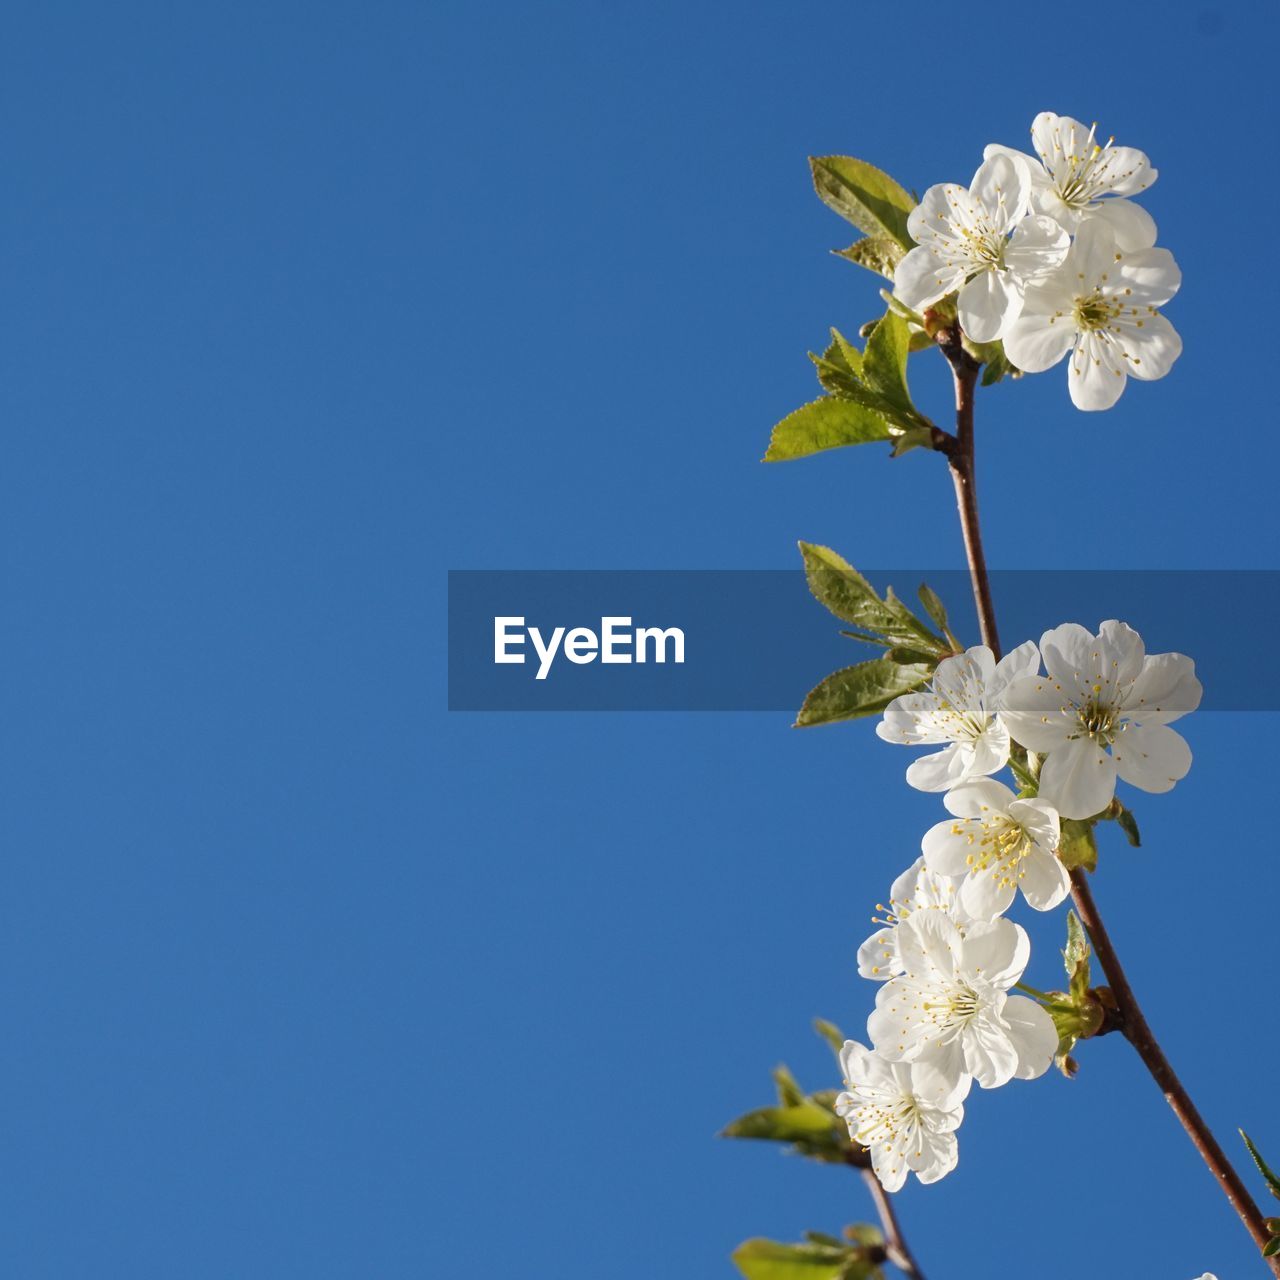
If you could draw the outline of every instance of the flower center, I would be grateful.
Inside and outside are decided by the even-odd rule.
[[[1120,716],[1113,705],[1094,700],[1083,705],[1078,711],[1078,720],[1082,733],[1102,746],[1109,745],[1115,736]]]
[[[919,1108],[916,1099],[909,1095],[901,1095],[892,1101],[880,1102],[867,1102],[858,1107],[857,1113],[859,1124],[853,1139],[865,1146],[878,1145],[892,1145],[902,1134],[912,1132],[919,1119]]]
[[[1106,328],[1123,310],[1123,305],[1119,301],[1105,297],[1096,289],[1091,295],[1075,299],[1074,314],[1078,329],[1090,331]]]
[[[1001,886],[1015,885],[1024,874],[1019,865],[1031,852],[1032,843],[1024,829],[1011,819],[1003,816],[983,825],[980,838],[968,833],[968,842],[977,848],[966,856],[966,863],[971,872],[981,873],[992,870]],[[965,829],[956,823],[952,833],[961,834]]]
[[[966,984],[960,983],[936,993],[940,998],[924,1001],[921,1007],[935,1026],[944,1029],[956,1029],[977,1015],[981,1002],[977,992]]]

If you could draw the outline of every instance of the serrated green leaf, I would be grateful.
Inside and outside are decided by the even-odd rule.
[[[832,1049],[838,1057],[843,1048],[846,1038],[840,1029],[834,1024],[828,1020],[817,1018],[813,1024],[815,1031]]]
[[[764,461],[771,462],[791,460],[829,449],[890,439],[889,428],[880,413],[847,399],[828,397],[807,404],[786,417],[774,427]]]
[[[845,1280],[849,1263],[857,1257],[848,1246],[834,1246],[817,1243],[786,1244],[757,1237],[745,1242],[734,1251],[731,1258],[746,1280]]]
[[[897,696],[921,688],[932,674],[933,664],[899,664],[889,659],[881,658],[839,670],[825,679],[808,694],[797,716],[794,727],[805,727],[863,717],[879,713]]]
[[[815,599],[841,620],[853,623],[865,629],[881,633],[892,617],[869,582],[841,556],[829,548],[801,541],[798,545],[802,556],[809,588]]]
[[[868,236],[844,249],[831,251],[836,255],[883,276],[891,282],[894,278],[895,269],[905,252],[902,245],[892,238]]]
[[[869,237],[888,237],[906,250],[913,247],[914,243],[907,228],[908,217],[916,202],[898,183],[874,166],[849,156],[811,157],[810,162],[815,189],[825,203]]]
[[[1069,871],[1080,866],[1091,873],[1097,868],[1097,848],[1092,822],[1088,820],[1067,819],[1062,821],[1062,830],[1058,853],[1059,858]]]
[[[833,344],[838,350],[841,357],[852,373],[857,379],[861,380],[863,355],[848,341],[838,329],[831,327],[830,332]]]
[[[918,588],[917,594],[922,606],[931,620],[944,636],[949,636],[949,627],[947,611],[943,602],[936,592],[926,584],[922,583]]]
[[[1242,1128],[1241,1128],[1239,1131],[1251,1156],[1266,1182],[1271,1193],[1275,1198],[1280,1199],[1280,1180],[1268,1166],[1255,1145]]]
[[[861,384],[844,361],[838,347],[833,342],[821,356],[809,352],[809,357],[815,366],[820,384],[829,394],[839,397],[854,398],[861,389]]]
[[[876,325],[867,341],[863,357],[861,380],[870,390],[877,392],[906,418],[906,426],[921,425],[907,386],[906,369],[910,338],[908,322],[901,316],[889,310]]]

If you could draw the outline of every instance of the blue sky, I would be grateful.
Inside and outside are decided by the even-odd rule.
[[[789,568],[800,536],[868,565],[961,565],[945,467],[861,449],[775,468],[758,463],[771,423],[814,393],[806,350],[878,313],[873,279],[826,253],[852,237],[808,188],[806,155],[848,151],[885,166],[909,186],[968,179],[988,140],[1020,145],[1037,110],[1077,114],[1149,152],[1162,174],[1146,200],[1186,277],[1170,313],[1187,346],[1173,374],[1097,417],[1071,411],[1060,371],[983,395],[979,447],[990,556],[999,567],[1276,567],[1269,432],[1274,392],[1266,262],[1248,243],[1278,194],[1261,142],[1275,113],[1273,15],[1262,7],[1112,4],[1102,13],[657,3],[643,5],[49,4],[10,13],[0,57],[0,119],[8,177],[0,191],[0,569],[4,574],[3,881],[0,897],[0,1174],[7,1212],[0,1270],[14,1276],[732,1276],[727,1254],[745,1236],[835,1229],[870,1213],[855,1179],[713,1137],[725,1120],[767,1099],[769,1067],[785,1059],[811,1087],[832,1083],[832,1061],[807,1027],[817,1013],[855,1030],[870,1004],[852,962],[868,914],[937,808],[899,781],[907,760],[860,725],[796,734],[784,715],[446,713],[446,568]],[[902,1193],[901,1212],[925,1268],[955,1280],[997,1274],[1256,1275],[1250,1245],[1131,1054],[1113,1038],[1085,1048],[1082,1072],[974,1096],[954,1177]],[[1096,891],[1170,1055],[1225,1142],[1240,1123],[1277,1154],[1270,839],[1244,789],[1263,785],[1276,717],[1213,713],[1186,723],[1197,764],[1171,796],[1135,800],[1147,847],[1107,843]],[[1053,976],[1057,920],[1034,922],[1033,980]],[[925,407],[946,403],[941,361],[912,372]],[[1269,662],[1267,637],[1240,637],[1241,661]]]

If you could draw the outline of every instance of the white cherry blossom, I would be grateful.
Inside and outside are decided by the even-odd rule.
[[[1034,1001],[1007,993],[1018,982],[1029,958],[1029,942],[1025,931],[1006,919],[970,924],[962,935],[954,922],[938,911],[913,914],[898,931],[897,945],[906,972],[881,986],[867,1029],[877,1050],[886,1060],[917,1063],[935,1069],[943,1080],[954,1081],[969,1073],[985,1088],[997,1087],[1014,1078],[1034,1079],[1047,1069],[1058,1046],[1058,1034],[1048,1013]]]
[[[847,1089],[836,1097],[835,1110],[846,1121],[852,1140],[869,1150],[874,1172],[887,1191],[898,1191],[904,1184],[909,1170],[923,1183],[936,1182],[957,1166],[958,1146],[955,1132],[963,1121],[963,1102],[971,1085],[967,1075],[956,1081],[945,1081],[927,1067],[900,1062],[892,1063],[855,1041],[846,1041],[839,1057]]]
[[[1108,409],[1118,400],[1129,376],[1148,381],[1166,376],[1182,350],[1181,338],[1158,309],[1172,298],[1181,284],[1181,273],[1168,249],[1148,248],[1130,252],[1119,248],[1110,224],[1091,217],[1083,222],[1061,268],[1027,288],[1022,310],[1005,335],[1005,353],[1015,366],[1031,374],[1048,369],[1069,353],[1068,386],[1073,403],[1081,410]]]
[[[1071,890],[1068,872],[1056,855],[1060,837],[1059,813],[1043,799],[1019,799],[1005,784],[990,778],[963,782],[943,796],[945,806],[955,817],[931,827],[921,842],[927,869],[944,877],[963,877],[959,898],[962,911],[976,920],[989,920],[1003,914],[1012,903],[1018,888],[1033,909],[1044,911],[1059,905]]]
[[[941,911],[954,919],[962,931],[970,916],[960,903],[958,891],[959,881],[949,876],[937,875],[926,867],[924,858],[920,857],[897,878],[892,885],[888,904],[878,904],[879,918],[875,921],[882,926],[861,945],[858,952],[858,972],[861,977],[882,982],[903,972],[903,966],[898,956],[896,935],[903,922],[915,912],[925,910]]]
[[[945,791],[964,779],[992,774],[1008,763],[1010,735],[999,714],[999,701],[1012,682],[1039,670],[1039,655],[1033,642],[1024,643],[997,663],[990,649],[982,644],[939,662],[929,690],[900,696],[887,706],[876,732],[885,741],[909,745],[945,745],[942,750],[918,759],[906,770],[907,783],[921,791]]]
[[[1049,217],[1073,234],[1087,215],[1105,219],[1112,227],[1122,250],[1150,248],[1156,241],[1157,230],[1153,218],[1142,208],[1125,197],[1137,195],[1153,184],[1158,174],[1144,153],[1131,147],[1114,147],[1114,138],[1100,145],[1096,138],[1097,124],[1089,128],[1070,117],[1042,111],[1031,124],[1031,137],[1038,158],[994,143],[983,151],[987,159],[1000,155],[1019,158],[1027,164],[1031,183],[1031,204],[1036,212]]]
[[[1170,790],[1189,771],[1192,755],[1185,741],[1169,724],[1198,707],[1203,692],[1191,659],[1175,652],[1148,656],[1140,635],[1124,623],[1112,620],[1103,622],[1097,635],[1072,622],[1045,633],[1040,644],[1047,675],[1025,677],[1010,685],[1002,704],[1002,714],[1016,740],[1032,751],[1047,753],[1039,778],[1039,794],[1067,818],[1087,818],[1103,810],[1113,798],[1117,777],[1144,791],[1158,793]]]
[[[1069,237],[1057,223],[1046,217],[1028,215],[1032,181],[1027,163],[1020,157],[996,156],[982,164],[968,189],[952,184],[932,185],[908,218],[908,230],[917,244],[900,262],[895,272],[895,297],[917,311],[958,290],[957,313],[963,331],[977,342],[998,340],[1021,309],[1024,287],[1060,265],[1068,249]]]

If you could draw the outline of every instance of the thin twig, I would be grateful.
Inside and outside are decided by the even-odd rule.
[[[1095,902],[1084,870],[1078,867],[1071,872],[1072,897],[1115,998],[1121,1019],[1121,1030],[1134,1047],[1201,1156],[1260,1250],[1272,1236],[1264,1225],[1261,1212],[1180,1081],[1147,1022],[1115,950]],[[1273,1273],[1280,1276],[1280,1257],[1266,1260]]]
[[[1271,1238],[1258,1207],[1182,1085],[1151,1030],[1125,974],[1093,898],[1084,870],[1078,867],[1071,872],[1073,901],[1113,993],[1121,1029],[1134,1047],[1259,1249]],[[953,447],[942,449],[948,457],[954,483],[982,639],[998,659],[1001,653],[989,578],[981,538],[975,479],[973,436],[973,413],[978,364],[964,351],[957,330],[943,328],[935,338],[954,371],[957,428]],[[1265,1260],[1273,1274],[1280,1277],[1280,1255]]]
[[[924,1274],[907,1245],[889,1193],[885,1190],[872,1168],[869,1153],[866,1149],[855,1145],[847,1151],[846,1160],[849,1165],[860,1171],[874,1202],[885,1240],[884,1257],[890,1261],[912,1280],[924,1280]]]

